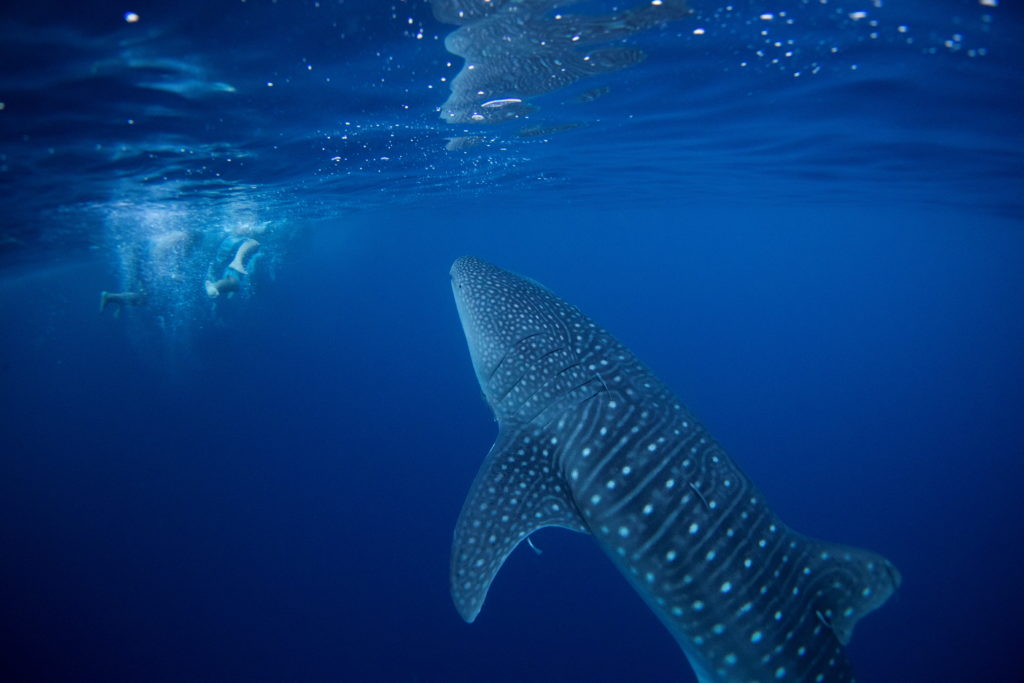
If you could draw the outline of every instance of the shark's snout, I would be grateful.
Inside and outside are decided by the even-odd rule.
[[[449,275],[451,284],[456,301],[460,306],[460,316],[463,312],[460,299],[462,294],[467,288],[468,283],[472,279],[474,272],[478,273],[481,272],[481,266],[485,266],[490,265],[473,257],[466,256],[458,259],[454,262],[450,269]]]
[[[467,256],[456,260],[449,271],[453,294],[475,371],[485,395],[492,404],[505,391],[503,383],[514,366],[509,365],[500,377],[495,375],[498,366],[512,355],[528,353],[534,346],[547,344],[543,339],[551,323],[547,318],[531,314],[529,301],[541,291],[536,284],[478,258]]]

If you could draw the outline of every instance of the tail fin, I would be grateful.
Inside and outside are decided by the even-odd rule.
[[[834,632],[838,640],[844,645],[848,643],[858,620],[884,604],[901,583],[901,575],[893,565],[882,556],[866,550],[817,541],[809,541],[817,562],[805,571],[815,595],[813,602],[819,620]]]

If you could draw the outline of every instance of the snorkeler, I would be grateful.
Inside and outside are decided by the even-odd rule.
[[[214,268],[212,264],[204,284],[207,295],[211,298],[216,298],[223,294],[231,294],[240,290],[242,277],[250,275],[247,265],[251,266],[252,258],[261,245],[256,239],[246,238],[239,243],[237,239],[227,238],[222,244],[220,249],[221,253],[237,244],[238,246],[234,256],[221,275],[220,279],[214,280]]]
[[[112,292],[102,291],[100,298],[100,304],[99,311],[102,313],[106,308],[109,303],[117,305],[113,312],[113,317],[118,318],[123,307],[128,305],[133,306],[141,306],[146,304],[146,296],[145,292],[141,291]]]

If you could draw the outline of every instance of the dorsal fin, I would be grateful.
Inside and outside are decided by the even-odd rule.
[[[466,622],[472,622],[480,611],[491,583],[506,558],[521,541],[540,528],[558,526],[581,532],[588,531],[569,496],[566,487],[552,466],[552,457],[543,444],[528,436],[509,438],[499,433],[499,437],[484,462],[470,490],[455,528],[451,565],[451,593],[457,609]]]

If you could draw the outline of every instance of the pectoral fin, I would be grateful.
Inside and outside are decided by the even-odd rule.
[[[535,531],[543,527],[558,526],[585,533],[587,528],[568,495],[567,488],[550,466],[549,458],[535,446],[529,447],[517,441],[503,439],[501,435],[485,460],[476,478],[464,505],[455,529],[450,576],[452,597],[461,616],[468,622],[472,622],[480,611],[492,581],[507,557],[517,545]]]

